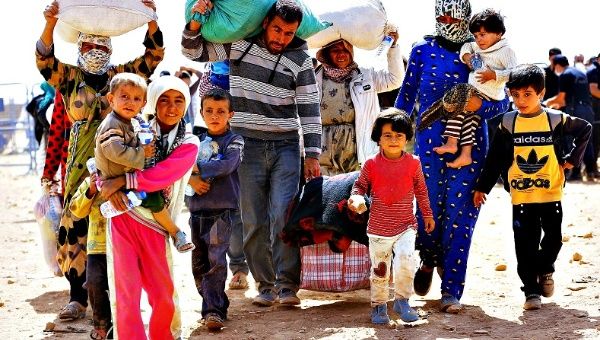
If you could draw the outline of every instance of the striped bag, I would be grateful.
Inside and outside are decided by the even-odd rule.
[[[369,277],[371,268],[368,248],[364,245],[353,241],[348,249],[343,253],[335,253],[331,251],[327,242],[301,247],[301,259],[302,263],[301,278],[301,289],[318,291],[341,292],[369,288],[370,284]]]

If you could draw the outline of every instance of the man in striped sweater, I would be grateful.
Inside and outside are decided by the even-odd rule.
[[[296,305],[301,302],[296,294],[300,279],[300,257],[298,248],[284,244],[278,236],[283,229],[286,209],[299,187],[301,153],[299,138],[300,128],[303,134],[304,154],[304,175],[307,180],[320,175],[318,159],[321,151],[321,122],[318,91],[311,59],[307,52],[307,43],[294,35],[302,19],[302,9],[292,0],[278,0],[268,12],[263,22],[262,34],[227,44],[210,43],[201,36],[201,24],[193,18],[185,27],[182,38],[182,52],[189,59],[200,62],[230,59],[230,87],[235,114],[230,123],[234,132],[243,136],[245,141],[244,156],[238,171],[240,177],[242,218],[244,226],[244,249],[252,275],[258,284],[259,295],[252,302],[261,306],[271,306],[277,298],[281,304]],[[193,6],[193,11],[203,14],[213,5],[209,0],[200,0]]]

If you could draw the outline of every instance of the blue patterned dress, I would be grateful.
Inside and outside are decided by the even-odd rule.
[[[437,266],[443,268],[441,291],[460,299],[464,289],[467,261],[472,237],[479,210],[475,208],[472,201],[475,184],[481,172],[488,149],[487,122],[482,120],[476,131],[472,154],[473,164],[458,169],[448,168],[445,163],[451,161],[458,155],[449,154],[439,155],[432,149],[443,144],[444,124],[438,121],[428,128],[415,134],[415,152],[420,158],[429,194],[430,201],[436,224],[435,230],[430,234],[424,233],[422,217],[418,214],[419,227],[416,245],[424,264],[431,267]],[[426,37],[424,41],[417,44],[412,48],[406,75],[395,104],[396,107],[411,113],[417,100],[421,104],[416,123],[420,122],[422,112],[443,96],[445,92],[458,83],[467,83],[469,70],[466,65],[459,61],[459,51],[453,52],[442,47],[435,37]],[[488,119],[506,111],[509,102],[506,97],[503,101],[483,101],[482,107],[476,112],[484,119]]]

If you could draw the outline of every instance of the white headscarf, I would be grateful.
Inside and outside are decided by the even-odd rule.
[[[185,96],[186,110],[190,103],[191,99],[188,85],[179,78],[174,76],[162,76],[153,81],[152,81],[148,87],[147,94],[147,102],[143,110],[143,114],[146,120],[148,116],[156,114],[156,105],[159,98],[162,94],[170,90],[175,90],[180,92]]]
[[[440,36],[454,43],[462,43],[467,41],[471,36],[469,29],[469,22],[471,15],[471,8],[469,0],[436,0],[435,5],[435,14],[436,18],[442,16],[447,15],[453,18],[461,20],[460,22],[452,24],[441,23],[436,21],[436,35]]]
[[[83,70],[88,73],[99,75],[105,74],[110,66],[109,62],[112,51],[112,46],[110,37],[84,33],[80,33],[77,41],[78,47],[78,56],[77,65]],[[82,54],[81,49],[84,42],[105,46],[109,51],[107,52],[102,50],[94,49]]]

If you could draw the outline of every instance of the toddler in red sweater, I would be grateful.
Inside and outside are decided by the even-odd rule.
[[[413,281],[418,259],[414,251],[417,225],[413,207],[414,197],[424,218],[425,231],[429,233],[434,229],[435,225],[420,162],[418,158],[404,151],[404,147],[413,134],[411,122],[406,112],[392,108],[383,111],[374,123],[371,139],[380,145],[380,153],[365,162],[359,177],[354,184],[348,204],[350,210],[361,214],[367,210],[364,195],[371,197],[371,209],[368,225],[369,249],[371,261],[371,321],[376,324],[387,324],[390,320],[387,312],[389,269],[393,253],[395,298],[393,308],[403,322],[413,322],[419,319],[417,312],[409,305],[408,300],[413,292]]]

